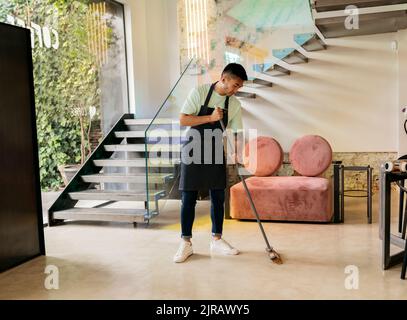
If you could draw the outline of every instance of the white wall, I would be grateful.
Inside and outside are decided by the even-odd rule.
[[[294,72],[289,76],[274,79],[276,85],[270,89],[252,90],[260,96],[255,100],[243,100],[244,116],[245,127],[258,128],[260,134],[275,136],[287,152],[296,138],[306,134],[318,134],[326,138],[331,144],[335,152],[350,152],[397,151],[398,86],[397,69],[398,62],[397,53],[392,51],[390,42],[398,37],[396,33],[327,40],[328,50],[305,54],[310,57],[309,63],[289,66]]]
[[[178,41],[177,12],[177,0],[123,0],[126,12],[128,37],[128,53],[130,60],[130,96],[134,98],[131,107],[131,112],[135,113],[137,118],[151,118],[163,102],[172,87],[180,75],[179,50]]]
[[[399,68],[398,72],[399,80],[399,106],[398,110],[399,120],[398,134],[399,132],[398,149],[398,154],[399,156],[407,154],[407,136],[404,130],[404,122],[406,119],[401,111],[403,107],[407,107],[407,30],[403,30],[398,32],[398,46]]]
[[[310,63],[290,66],[294,72],[289,76],[276,78],[274,87],[267,89],[250,89],[259,94],[256,100],[242,100],[244,122],[245,128],[257,128],[261,134],[274,136],[287,152],[295,139],[305,134],[318,134],[330,141],[335,152],[395,152],[404,148],[403,153],[407,153],[407,147],[400,126],[400,105],[407,105],[407,90],[401,90],[407,83],[407,37],[405,32],[335,39],[328,39],[328,50],[305,54],[310,57]],[[177,17],[177,0],[128,0],[125,4],[132,21],[131,25],[132,67],[134,83],[132,88],[136,107],[135,112],[137,117],[151,117],[163,101],[180,74]],[[399,39],[399,54],[391,49],[391,41]],[[398,83],[400,79],[401,84],[400,92]]]

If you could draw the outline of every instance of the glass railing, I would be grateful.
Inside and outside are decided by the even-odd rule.
[[[244,86],[235,96],[247,102],[261,94],[261,90],[271,86],[278,81],[274,76],[287,75],[290,71],[287,64],[300,63],[304,57],[296,48],[310,39],[314,33],[315,26],[308,1],[292,0],[287,4],[283,1],[274,1],[270,6],[269,1],[257,0],[240,2],[227,11],[227,15],[232,18],[226,22],[216,17],[216,23],[232,23],[226,34],[209,35],[217,46],[209,47],[207,42],[198,41],[203,39],[206,31],[192,28],[188,28],[188,19],[180,19],[186,23],[184,30],[188,30],[186,36],[189,40],[184,52],[189,54],[181,55],[181,60],[185,65],[181,76],[167,98],[161,106],[145,132],[146,175],[147,193],[150,201],[148,207],[150,215],[158,211],[166,204],[168,199],[179,199],[180,195],[178,190],[180,171],[180,149],[187,129],[179,126],[179,115],[182,107],[189,93],[193,88],[203,84],[212,83],[219,80],[223,68],[229,63],[240,63],[246,70],[249,80],[245,82]],[[191,56],[201,56],[200,60],[187,60]],[[157,205],[157,199],[166,199]],[[187,10],[185,14],[194,14]]]
[[[267,5],[267,12],[264,12],[266,2],[262,0],[256,0],[249,6],[243,2],[228,11],[228,15],[240,22],[239,27],[228,33],[222,50],[212,52],[213,60],[202,56],[203,51],[189,50],[188,55],[202,55],[200,60],[186,60],[186,54],[180,57],[185,66],[180,77],[165,100],[156,113],[153,119],[145,131],[146,183],[148,202],[148,212],[151,216],[157,213],[167,204],[169,199],[180,199],[180,194],[178,190],[180,173],[181,148],[187,128],[181,127],[179,123],[179,117],[181,109],[190,91],[197,86],[214,82],[219,80],[223,67],[230,63],[239,63],[246,69],[249,79],[244,86],[236,95],[239,99],[251,99],[256,97],[260,89],[272,86],[273,76],[286,74],[290,71],[278,64],[289,56],[292,60],[293,47],[296,40],[304,42],[305,33],[310,33],[314,27],[308,1],[292,1],[300,4],[294,8],[276,1],[273,5],[273,10]],[[263,17],[259,21],[246,13],[256,12],[256,17]],[[252,30],[256,30],[254,39]],[[222,58],[218,52],[223,52]],[[191,33],[192,37],[197,34]],[[191,44],[196,43],[195,39]]]
[[[192,89],[200,85],[213,82],[218,79],[211,79],[211,72],[206,72],[196,60],[190,60],[183,69],[180,77],[161,106],[160,107],[145,131],[146,191],[147,189],[147,205],[148,213],[150,217],[159,213],[164,207],[169,199],[180,199],[179,185],[181,154],[181,146],[184,141],[187,128],[180,126],[179,117],[182,107]]]

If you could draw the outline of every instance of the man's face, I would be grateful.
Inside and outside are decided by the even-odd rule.
[[[244,81],[241,79],[237,77],[233,77],[229,75],[223,75],[221,79],[221,80],[223,87],[224,90],[227,96],[231,96],[235,94],[243,85]]]

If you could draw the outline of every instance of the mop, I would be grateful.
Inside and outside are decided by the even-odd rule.
[[[243,185],[252,210],[255,216],[263,237],[267,247],[266,246],[266,251],[268,254],[271,261],[277,264],[282,264],[283,262],[281,257],[277,251],[271,246],[266,235],[260,219],[259,215],[255,206],[249,190],[246,183],[245,179],[239,172],[238,166],[239,165],[235,164],[235,167],[237,174]],[[226,139],[228,144],[231,149],[232,150],[233,150],[233,146],[226,133]],[[222,119],[219,119],[220,123],[224,133],[226,129]]]

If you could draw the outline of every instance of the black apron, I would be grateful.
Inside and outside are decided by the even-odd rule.
[[[188,191],[206,191],[212,189],[226,189],[226,161],[223,146],[223,139],[218,140],[213,137],[212,140],[212,162],[209,164],[204,163],[205,154],[204,145],[205,139],[204,134],[205,130],[212,130],[207,132],[207,134],[216,130],[223,132],[220,122],[216,121],[215,123],[207,123],[192,127],[187,133],[188,137],[192,130],[196,130],[200,133],[201,162],[187,164],[181,161],[181,168],[179,190]],[[204,104],[201,108],[198,116],[211,115],[215,108],[208,108],[209,101],[214,90],[216,83],[211,85],[211,86]],[[181,152],[181,159],[189,153],[188,156],[193,156],[193,150],[185,150],[185,148],[192,140],[192,136],[182,145]],[[223,122],[227,127],[228,119],[228,113],[229,97],[227,97],[225,101],[225,105],[223,117]],[[215,163],[215,157],[216,151],[220,153],[220,149],[222,153],[222,159],[221,163]]]

